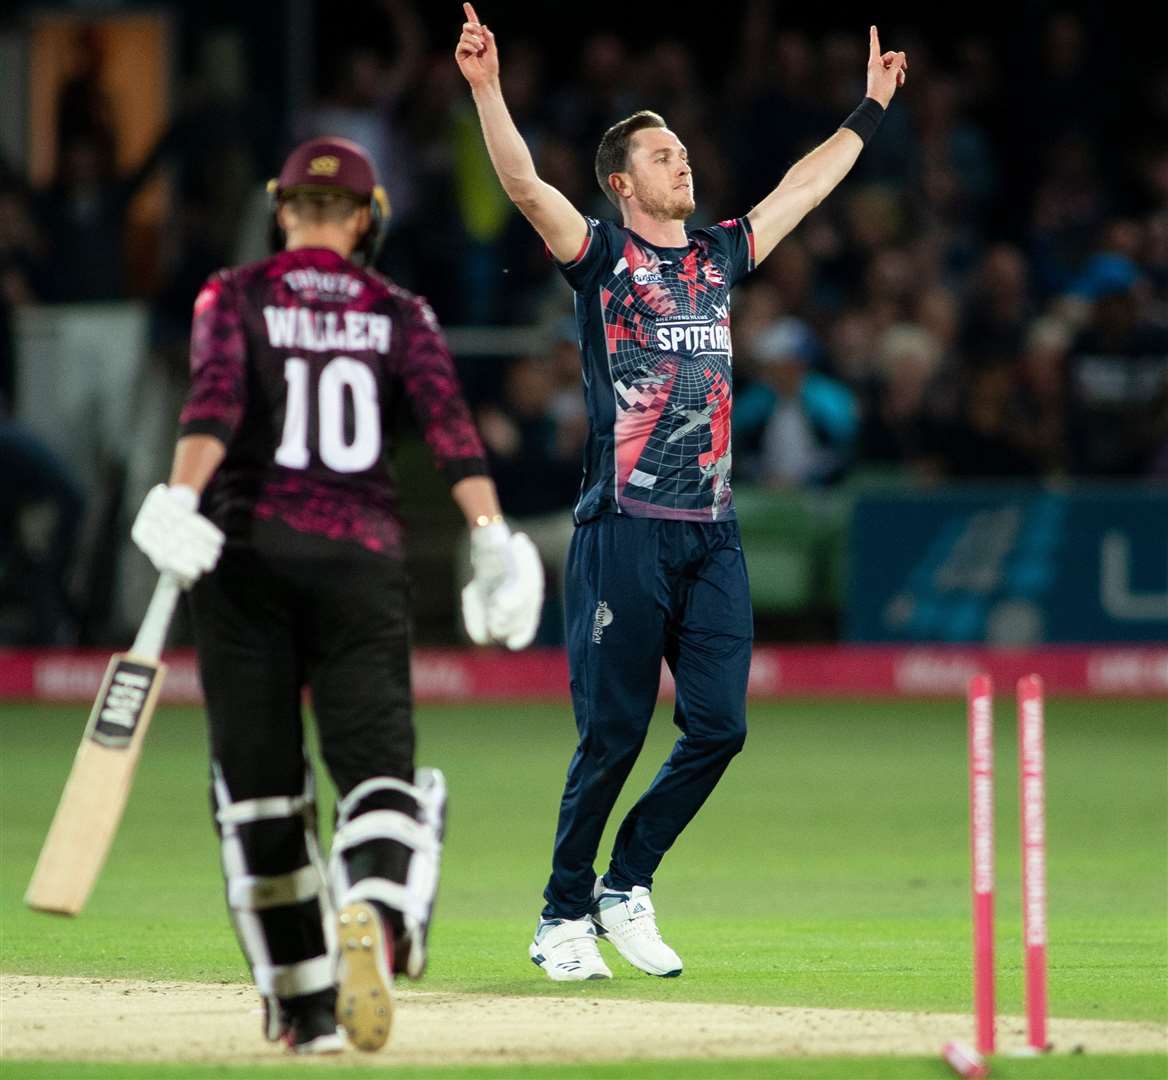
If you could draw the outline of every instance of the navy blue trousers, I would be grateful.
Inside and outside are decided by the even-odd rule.
[[[657,699],[663,657],[677,682],[674,722],[682,732],[664,766],[621,824],[605,879],[615,888],[649,887],[664,855],[707,798],[746,738],[745,704],[753,631],[747,576],[736,522],[700,523],[605,514],[576,528],[568,555],[565,598],[571,693],[579,738],[562,797],[550,879],[545,894],[544,917],[578,919],[588,913],[595,879],[594,861],[609,815],[643,744]]]

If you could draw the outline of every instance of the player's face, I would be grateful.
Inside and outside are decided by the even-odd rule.
[[[633,189],[633,197],[644,211],[661,220],[684,220],[695,211],[693,180],[686,149],[674,133],[665,128],[636,131],[631,141],[629,159],[629,174]]]

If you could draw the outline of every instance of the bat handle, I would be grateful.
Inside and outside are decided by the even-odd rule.
[[[181,590],[178,580],[174,576],[164,573],[159,579],[132,647],[132,655],[156,661],[160,656]]]

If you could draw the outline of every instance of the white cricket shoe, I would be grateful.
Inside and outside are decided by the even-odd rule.
[[[553,981],[580,981],[612,978],[612,974],[600,955],[597,943],[597,931],[590,917],[579,920],[540,920],[528,952],[534,964],[542,968]]]
[[[635,885],[628,893],[608,888],[600,878],[595,888],[592,919],[599,934],[609,940],[629,963],[648,974],[663,977],[674,977],[682,974],[683,964],[678,954],[663,941],[657,925],[649,888]]]

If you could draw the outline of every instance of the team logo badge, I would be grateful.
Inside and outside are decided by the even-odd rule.
[[[602,641],[604,629],[614,622],[614,615],[607,602],[601,600],[598,605],[595,612],[592,636],[593,644],[600,644]]]
[[[309,175],[335,177],[340,167],[340,159],[333,155],[323,155],[314,158],[309,162],[308,171]]]

